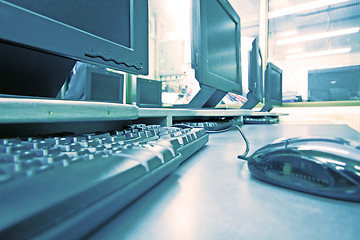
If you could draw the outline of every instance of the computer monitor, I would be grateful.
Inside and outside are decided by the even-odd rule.
[[[125,72],[144,75],[148,74],[148,0],[110,0],[106,1],[96,0],[6,0],[0,2],[0,49],[10,49],[1,53],[1,63],[6,62],[6,67],[0,66],[0,93],[50,97],[54,97],[54,93],[58,92],[76,61],[98,64]],[[33,92],[17,90],[22,86],[33,86]],[[19,75],[22,70],[32,73],[28,76],[25,74]],[[51,78],[51,69],[56,69]],[[38,74],[45,77],[36,78]],[[3,86],[7,89],[4,93]]]
[[[355,65],[351,66],[331,68],[311,70],[308,71],[308,101],[333,101],[356,100],[360,100],[360,65]]]
[[[273,106],[281,106],[282,104],[282,70],[273,64],[274,63],[269,62],[267,65],[265,72],[265,103],[264,107],[259,111],[264,112],[270,112],[273,108]]]
[[[0,30],[0,97],[26,97],[30,96],[32,97],[55,98],[58,94],[64,82],[68,77],[76,61],[70,59],[64,58],[27,48],[14,45],[7,43],[1,42],[2,34],[2,30]],[[4,16],[0,13],[0,19]],[[2,6],[0,2],[0,12]],[[0,26],[4,23],[0,21]]]
[[[228,92],[242,94],[241,69],[240,36],[240,18],[227,0],[192,0],[192,11],[192,68],[195,69],[195,77],[200,85],[200,90],[190,102],[186,105],[176,106],[179,107],[201,108],[204,107],[215,107]]]
[[[261,52],[259,46],[258,39],[257,37],[253,40],[252,44],[252,48],[250,52],[249,57],[248,85],[249,91],[247,94],[247,102],[240,108],[245,109],[251,109],[255,107],[259,102],[263,102],[264,95],[263,86],[263,78],[262,61],[262,57]]]
[[[161,97],[162,91],[162,82],[160,81],[148,79],[140,78],[138,76],[136,84],[136,102],[137,106],[144,108],[151,108],[162,107],[162,101]]]
[[[124,75],[122,74],[111,72],[104,68],[94,68],[90,66],[86,66],[86,75],[85,82],[84,100],[101,101],[109,102],[124,103],[123,96],[124,98]]]

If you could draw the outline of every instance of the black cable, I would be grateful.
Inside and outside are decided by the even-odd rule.
[[[241,160],[248,161],[250,160],[250,158],[242,155],[238,155],[237,158]]]
[[[248,160],[247,156],[250,150],[250,146],[249,142],[247,138],[243,132],[240,126],[238,125],[233,125],[228,128],[220,130],[212,131],[207,130],[206,132],[211,133],[220,133],[228,131],[234,128],[234,127],[237,128],[245,142],[246,146],[244,153],[237,156],[239,159]]]
[[[238,158],[239,159],[248,160],[247,156],[250,150],[250,146],[249,142],[247,138],[243,132],[240,126],[236,125],[233,125],[237,128],[244,140],[246,145],[246,148],[243,154],[237,156]]]
[[[231,126],[225,129],[219,130],[207,130],[205,129],[207,133],[221,133],[226,132],[234,128],[234,127],[237,128],[245,142],[246,146],[246,148],[243,154],[238,155],[237,158],[240,159],[248,161],[249,159],[247,156],[250,150],[250,145],[248,140],[244,133],[239,125],[231,125]],[[186,124],[175,124],[171,126],[173,127],[190,128],[195,128],[191,126]]]
[[[173,127],[186,128],[190,128],[190,129],[194,128],[194,127],[187,124],[174,124],[170,126]]]
[[[225,129],[217,130],[206,130],[207,133],[219,133],[226,132],[232,129],[234,125],[231,126]]]

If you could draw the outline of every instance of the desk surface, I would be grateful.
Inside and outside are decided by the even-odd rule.
[[[360,204],[315,196],[286,189],[266,184],[251,177],[246,163],[236,158],[244,149],[244,143],[238,131],[234,130],[224,133],[212,134],[207,145],[184,163],[174,172],[147,193],[92,234],[89,239],[196,239],[327,239],[357,239],[360,235]],[[313,135],[336,136],[355,140],[360,142],[360,134],[354,130],[344,125],[246,125],[242,127],[251,144],[251,153],[260,147],[271,142],[276,138]]]
[[[214,117],[218,116],[222,117],[253,116],[271,116],[286,115],[264,112],[255,112],[251,110],[239,109],[182,109],[160,108],[139,108],[136,106],[116,103],[89,101],[81,101],[35,98],[22,98],[0,97],[0,123],[47,123],[65,122],[102,121],[129,120],[134,120],[138,118],[163,118],[165,124],[169,126],[173,124],[173,118],[180,118],[184,119],[198,117]]]

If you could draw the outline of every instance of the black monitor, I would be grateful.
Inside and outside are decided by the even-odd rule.
[[[195,76],[200,85],[200,90],[190,102],[188,105],[181,105],[181,107],[199,108],[204,107],[215,107],[228,92],[242,94],[241,63],[240,40],[240,18],[227,0],[193,0],[192,9],[192,68],[195,69]]]
[[[259,111],[264,112],[270,112],[273,108],[273,106],[282,106],[282,70],[273,64],[274,63],[269,62],[267,65],[265,72],[265,103],[264,107]]]
[[[123,96],[124,98],[124,76],[125,75],[109,71],[104,68],[94,68],[90,66],[86,66],[85,88],[84,95],[84,100],[101,101],[121,103],[124,103]]]
[[[1,51],[0,62],[0,94],[9,94],[48,97],[55,97],[76,61],[80,61],[104,66],[130,73],[146,75],[148,71],[148,0],[110,0],[106,1],[96,0],[7,0],[0,2],[0,47]]]
[[[72,71],[69,81],[66,85],[66,90],[62,97],[63,99],[74,100],[98,101],[109,102],[123,103],[124,91],[124,75],[115,71],[111,69],[108,69],[99,65],[90,64],[81,62],[77,62]]]
[[[248,81],[248,85],[249,91],[247,94],[247,102],[240,108],[245,109],[251,109],[255,107],[259,102],[263,102],[264,95],[263,86],[263,82],[262,57],[261,52],[259,46],[258,39],[257,37],[253,40],[252,44],[252,48],[249,55],[249,62]]]
[[[160,81],[148,79],[140,78],[138,76],[136,83],[136,102],[137,106],[144,108],[151,108],[162,107],[162,100],[161,96],[162,92],[162,82]]]
[[[333,101],[356,100],[360,100],[360,65],[352,65],[354,66],[349,66],[333,68],[310,70],[308,72],[308,90],[309,94],[308,99],[310,101]]]

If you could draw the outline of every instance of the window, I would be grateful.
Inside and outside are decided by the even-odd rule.
[[[283,70],[283,101],[287,102],[300,101],[329,101],[360,100],[360,0],[269,0],[268,24],[268,61],[273,62]]]

